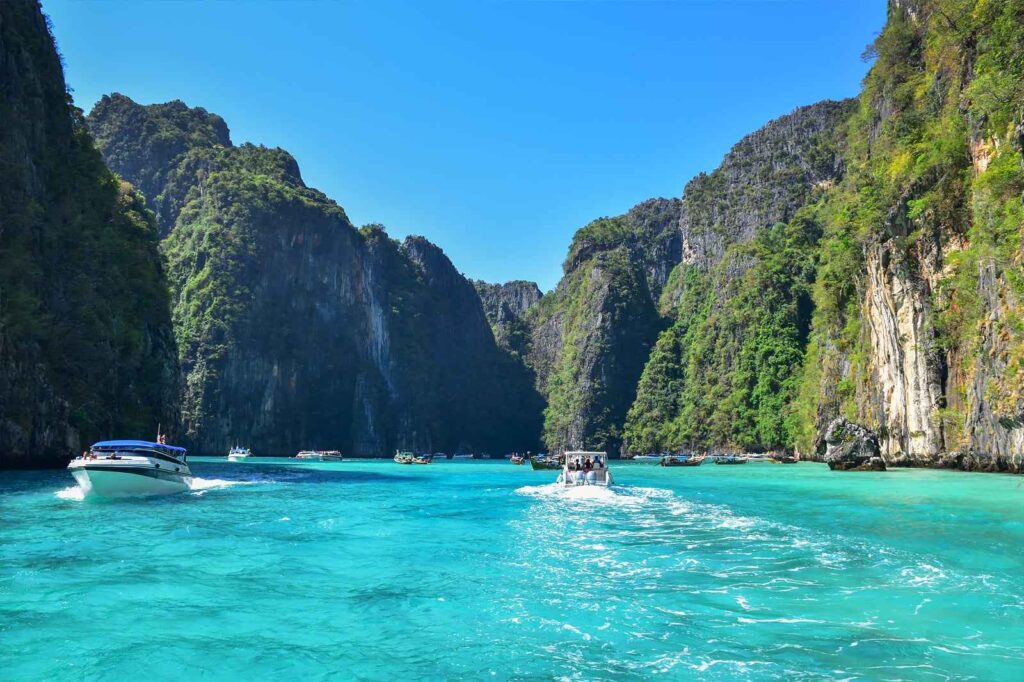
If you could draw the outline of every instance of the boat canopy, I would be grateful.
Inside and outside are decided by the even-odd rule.
[[[151,450],[162,451],[177,456],[182,456],[187,452],[185,448],[167,445],[149,441],[137,440],[113,440],[98,442],[92,445],[92,450],[113,451],[138,450]]]
[[[590,460],[593,462],[602,462],[605,468],[607,465],[608,457],[605,452],[587,451],[568,451],[564,453],[564,466],[569,467],[572,465],[579,466],[583,466],[586,460]]]

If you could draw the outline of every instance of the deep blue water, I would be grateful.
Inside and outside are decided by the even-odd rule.
[[[427,467],[400,466],[386,460],[315,463],[262,459],[238,464],[214,458],[192,460],[198,489],[178,496],[118,502],[82,501],[66,471],[0,473],[0,680],[321,679],[411,680],[858,679],[1024,679],[1024,478],[921,470],[836,474],[817,464],[721,466],[677,469],[613,462],[617,489],[562,492],[547,486],[557,472],[536,472],[504,462],[440,462]]]

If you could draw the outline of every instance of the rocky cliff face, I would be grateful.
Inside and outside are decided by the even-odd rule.
[[[539,387],[547,398],[544,437],[548,449],[595,448],[617,453],[621,445],[622,427],[644,362],[663,324],[655,305],[673,261],[678,262],[680,247],[678,224],[680,204],[679,200],[653,199],[639,205],[623,216],[596,220],[577,232],[564,265],[564,276],[554,292],[543,297],[527,314],[532,330],[528,363],[535,370]]]
[[[824,424],[839,414],[877,428],[883,457],[888,463],[1016,471],[1022,470],[1021,335],[1020,238],[1024,217],[1021,196],[1024,185],[1019,127],[1024,96],[1024,7],[1018,2],[977,4],[968,1],[944,3],[925,1],[891,1],[886,28],[875,43],[877,57],[850,128],[852,173],[830,198],[833,218],[827,224],[823,266],[831,275],[817,293],[813,352],[808,359],[808,416],[814,416],[816,440],[804,439],[805,452],[822,453]]]
[[[231,143],[221,118],[176,102],[144,107],[116,94],[102,100],[88,118],[108,163],[119,173],[148,187],[164,231],[183,375],[183,415],[188,443],[201,452],[219,452],[235,441],[248,441],[260,452],[283,454],[310,447],[336,447],[355,455],[384,455],[399,447],[420,450],[471,448],[498,452],[535,446],[540,415],[528,373],[497,346],[473,286],[455,270],[441,250],[418,237],[398,246],[377,225],[355,230],[340,206],[304,183],[294,159],[283,150]]]
[[[154,222],[136,191],[106,170],[87,132],[80,111],[71,106],[56,48],[37,2],[14,0],[0,4],[0,233],[0,468],[60,466],[92,441],[110,437],[153,437],[159,423],[170,429],[176,421],[176,363],[165,282]]]
[[[540,301],[542,294],[536,283],[523,281],[513,281],[502,284],[491,284],[475,280],[474,285],[494,334],[495,338],[499,345],[523,359],[529,354],[530,330],[526,317],[529,310]]]
[[[825,101],[799,108],[790,114],[772,121],[736,144],[712,173],[699,175],[688,183],[685,189],[679,224],[682,235],[683,261],[709,271],[721,260],[730,244],[752,242],[760,231],[779,222],[787,222],[814,194],[832,187],[843,174],[844,165],[839,143],[842,125],[852,112],[853,101]]]
[[[843,127],[854,103],[827,101],[798,110],[772,122],[735,145],[716,170],[687,183],[674,232],[682,247],[660,296],[661,312],[672,322],[659,337],[643,373],[625,427],[627,449],[636,453],[684,448],[784,449],[792,440],[784,409],[794,392],[810,321],[809,288],[815,279],[813,254],[821,228],[805,208],[819,199],[843,176]]]

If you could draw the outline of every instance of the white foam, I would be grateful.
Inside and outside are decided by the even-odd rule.
[[[85,496],[84,491],[79,486],[75,485],[56,492],[55,495],[58,499],[76,501],[83,501]]]
[[[641,506],[653,498],[672,497],[672,492],[655,488],[645,488],[629,486],[618,486],[610,487],[590,485],[565,487],[556,483],[546,485],[524,486],[515,490],[517,494],[552,500],[578,501],[583,502],[598,501],[605,505],[630,507]]]
[[[906,580],[909,585],[913,586],[932,585],[946,578],[946,574],[939,568],[926,563],[921,563],[914,567],[908,567],[901,570],[900,573],[901,577]]]
[[[218,479],[206,479],[194,477],[187,479],[190,491],[198,495],[202,494],[209,490],[221,489],[239,485],[252,485],[256,481],[237,481]]]

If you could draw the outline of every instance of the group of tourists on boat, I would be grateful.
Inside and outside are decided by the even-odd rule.
[[[564,455],[564,465],[556,483],[566,487],[586,485],[607,486],[613,484],[612,476],[607,464],[607,456],[605,452],[567,451]]]

